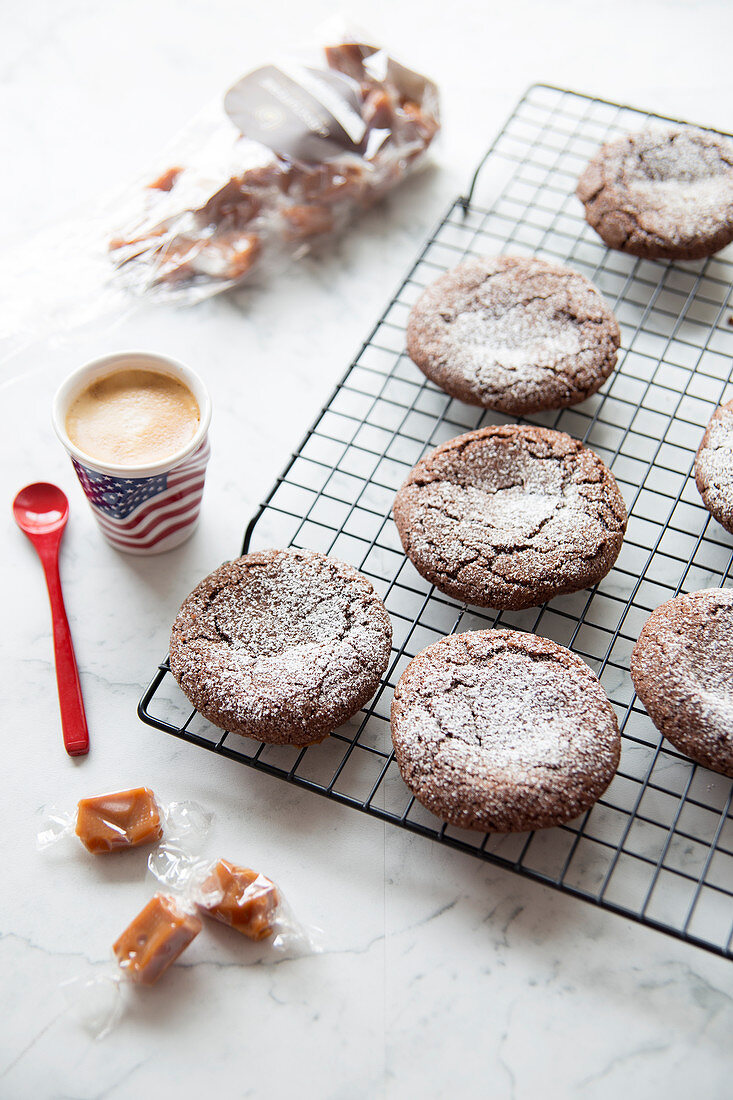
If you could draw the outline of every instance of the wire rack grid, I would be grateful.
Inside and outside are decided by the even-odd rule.
[[[579,173],[603,140],[663,119],[659,116],[541,84],[529,89],[482,161],[467,196],[453,202],[325,407],[247,529],[243,549],[291,545],[318,550],[348,561],[368,576],[385,602],[394,627],[392,660],[372,703],[320,745],[304,749],[268,746],[214,728],[192,709],[162,661],[139,705],[140,718],[170,734],[442,843],[505,867],[727,957],[733,957],[733,782],[694,764],[662,740],[635,696],[628,669],[631,650],[650,611],[679,592],[729,584],[733,565],[731,539],[705,511],[691,476],[695,452],[713,408],[730,393],[733,338],[730,289],[733,264],[722,256],[689,263],[649,262],[608,250],[587,226],[573,190]],[[415,462],[436,445],[465,431],[510,419],[453,400],[426,379],[405,353],[405,325],[410,309],[426,285],[467,256],[502,253],[536,255],[568,265],[591,279],[614,308],[623,335],[617,368],[600,392],[576,407],[526,418],[531,422],[566,431],[589,445],[613,471],[626,501],[630,519],[623,547],[614,568],[598,586],[526,611],[501,613],[463,605],[430,587],[405,557],[390,513],[394,494]],[[597,672],[618,714],[623,743],[620,767],[611,785],[592,809],[570,824],[529,834],[481,835],[443,824],[412,798],[394,762],[389,725],[392,690],[411,657],[447,633],[499,626],[537,632],[573,649]],[[483,201],[474,196],[479,172]]]

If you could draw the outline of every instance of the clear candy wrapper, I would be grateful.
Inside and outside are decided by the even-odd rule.
[[[157,843],[162,840],[177,844],[191,852],[198,852],[202,846],[214,817],[195,802],[161,803],[149,788],[141,787],[82,799],[74,812],[53,808],[47,813],[41,829],[37,835],[37,848],[42,851],[59,842],[75,836],[93,854],[104,854]]]
[[[91,978],[75,977],[61,984],[61,989],[69,1011],[79,1026],[89,1033],[92,1038],[102,1039],[114,1029],[124,1014],[126,1007],[125,994],[122,988],[123,976],[119,970],[110,963],[105,969],[105,973],[100,973]]]
[[[109,963],[91,979],[79,977],[63,984],[62,989],[76,1021],[97,1038],[102,1038],[112,1030],[129,1006],[129,990],[132,985],[153,986],[202,930],[202,921],[190,905],[171,895],[156,893],[117,938],[112,948],[117,964]]]
[[[148,864],[151,873],[167,889],[175,890],[183,899],[183,904],[234,929],[251,940],[262,942],[267,951],[258,958],[259,963],[285,958],[294,958],[320,952],[320,929],[306,926],[298,922],[281,890],[266,876],[249,868],[221,859],[212,861],[194,857],[175,843],[164,843],[149,855]]]

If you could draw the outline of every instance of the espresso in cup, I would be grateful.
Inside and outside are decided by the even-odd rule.
[[[57,390],[53,404],[53,426],[70,457],[83,490],[105,538],[118,549],[135,554],[156,554],[179,545],[193,532],[199,513],[209,452],[208,433],[212,404],[202,380],[188,367],[163,355],[143,352],[120,352],[98,359],[73,372]]]
[[[70,441],[81,451],[98,461],[124,466],[141,466],[158,461],[185,448],[198,432],[201,416],[199,406],[192,392],[177,378],[157,371],[125,366],[92,381],[74,398],[66,414],[65,427]]]

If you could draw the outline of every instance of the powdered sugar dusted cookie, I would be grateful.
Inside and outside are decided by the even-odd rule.
[[[503,257],[471,259],[436,280],[423,294],[411,312],[407,328],[407,348],[412,359],[428,377],[449,394],[465,402],[516,415],[574,405],[596,392],[614,368],[620,341],[619,328],[613,314],[591,282],[576,272],[537,259]]]
[[[729,532],[733,533],[733,400],[718,407],[710,420],[695,458],[695,477],[697,486],[706,507],[717,521]]]
[[[675,127],[659,130],[645,130],[604,145],[590,162],[578,182],[576,194],[585,207],[586,219],[609,247],[646,258],[697,259],[713,254],[733,240],[733,143],[709,131]]]
[[[450,636],[424,650],[410,662],[397,685],[392,706],[392,734],[397,762],[406,784],[421,803],[440,818],[462,828],[500,832],[523,831],[560,824],[578,816],[595,803],[615,775],[620,755],[620,739],[616,715],[596,676],[580,658],[558,644],[531,634],[507,630],[488,630]]]
[[[413,469],[394,499],[394,517],[405,552],[421,574],[448,595],[473,604],[509,610],[535,606],[553,597],[598,583],[610,570],[620,550],[626,525],[626,509],[615,479],[599,457],[565,433],[526,425],[487,427],[450,440],[422,459]]]
[[[693,760],[727,776],[733,777],[733,589],[703,590],[676,597],[657,608],[644,625],[632,654],[630,669],[636,691],[655,725],[674,746]]]
[[[218,726],[265,742],[304,745],[320,740],[352,716],[375,692],[389,659],[392,631],[388,614],[369,581],[349,565],[315,552],[299,550],[269,550],[249,554],[223,565],[202,581],[184,602],[173,625],[170,646],[170,669],[187,697],[206,718]]]

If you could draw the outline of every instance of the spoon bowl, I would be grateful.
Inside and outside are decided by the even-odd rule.
[[[68,519],[69,505],[66,495],[60,488],[50,483],[40,482],[25,487],[17,494],[13,502],[13,515],[17,524],[28,536],[54,533],[64,528]]]
[[[16,495],[12,506],[15,521],[34,546],[43,566],[52,613],[54,649],[64,745],[70,756],[86,755],[89,748],[89,738],[80,683],[70,630],[64,605],[58,564],[60,543],[69,516],[69,503],[63,491],[52,483],[40,482],[27,486]]]

